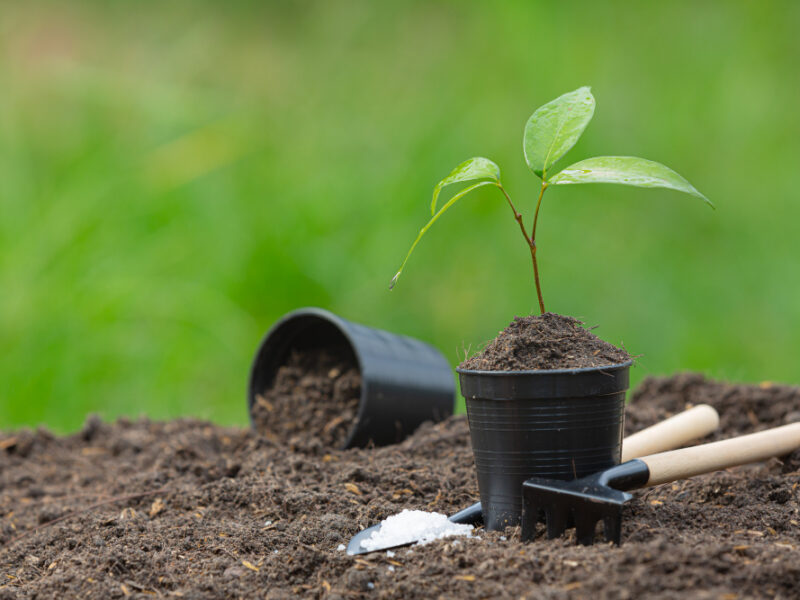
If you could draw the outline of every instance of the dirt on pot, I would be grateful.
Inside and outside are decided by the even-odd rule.
[[[460,369],[499,371],[580,368],[621,364],[631,359],[626,351],[600,339],[575,318],[548,312],[540,315],[517,317],[480,352],[469,358],[460,365]]]
[[[346,345],[321,348],[295,349],[290,351],[285,364],[279,367],[271,387],[256,396],[251,412],[254,426],[259,433],[274,441],[287,443],[295,446],[319,443],[323,446],[334,448],[342,447],[355,423],[361,395],[361,377],[351,351]]]
[[[122,420],[110,425],[91,418],[78,434],[59,438],[44,430],[0,433],[0,599],[38,597],[147,598],[151,597],[380,598],[637,598],[797,598],[800,593],[800,452],[767,463],[727,470],[638,492],[623,513],[623,545],[574,546],[574,537],[520,544],[518,529],[495,532],[478,531],[474,539],[444,540],[425,545],[351,558],[338,548],[359,530],[407,507],[453,513],[478,499],[466,419],[459,415],[437,425],[425,425],[401,444],[376,449],[328,450],[318,442],[293,449],[249,430],[217,427],[203,422],[182,420],[164,423]],[[716,383],[695,374],[645,380],[627,410],[629,434],[699,401],[715,405],[723,416],[720,437],[742,434],[798,419],[800,388],[773,385],[745,386]]]

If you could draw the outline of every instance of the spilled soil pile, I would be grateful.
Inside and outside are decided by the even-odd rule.
[[[478,496],[466,419],[457,416],[437,425],[427,425],[401,444],[384,448],[340,451],[314,446],[294,450],[247,430],[220,428],[198,421],[101,423],[90,419],[81,433],[57,438],[43,430],[0,434],[0,598],[92,596],[114,598],[132,597],[403,598],[665,597],[670,598],[799,597],[800,593],[800,451],[782,460],[720,472],[635,493],[635,499],[623,511],[623,545],[575,546],[573,537],[520,544],[518,531],[477,532],[478,538],[438,541],[426,546],[351,558],[336,548],[359,530],[407,507],[451,513],[472,503]],[[795,421],[800,410],[800,389],[776,386],[735,386],[711,382],[693,375],[647,380],[634,395],[628,414],[629,433],[701,400],[720,408],[723,437]]]
[[[318,443],[326,447],[339,448],[344,445],[356,418],[361,394],[361,377],[350,348],[345,346],[335,346],[330,348],[294,349],[290,352],[285,365],[279,367],[271,387],[256,396],[252,409],[252,419],[255,427],[260,434],[276,442],[282,441],[294,446]]]
[[[597,337],[576,318],[552,313],[524,317],[518,317],[480,352],[464,361],[459,367],[463,369],[500,371],[578,368],[621,364],[631,359],[627,352]]]

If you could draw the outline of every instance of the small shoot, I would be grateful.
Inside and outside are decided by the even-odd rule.
[[[482,157],[475,157],[465,161],[459,165],[446,177],[439,182],[434,189],[431,205],[432,218],[420,231],[407,254],[400,268],[391,281],[389,289],[393,289],[408,260],[421,238],[446,210],[461,198],[473,190],[488,185],[500,185],[500,171],[498,166],[490,160]],[[456,194],[436,212],[439,194],[444,187],[452,184],[472,181],[485,180],[469,186]]]
[[[579,161],[550,176],[548,172],[575,144],[593,117],[595,109],[595,100],[589,87],[585,86],[561,96],[537,109],[526,122],[523,139],[523,152],[527,165],[541,180],[529,236],[523,220],[501,182],[499,166],[487,158],[476,157],[463,162],[435,186],[431,204],[432,218],[419,232],[399,270],[392,279],[390,289],[394,287],[408,260],[422,237],[443,213],[472,190],[488,185],[497,187],[507,201],[531,254],[535,285],[540,311],[544,313],[545,309],[538,269],[536,235],[540,208],[545,191],[549,186],[594,183],[612,183],[647,188],[666,188],[698,197],[714,209],[713,204],[682,176],[660,163],[636,157],[618,156],[600,156]],[[478,181],[459,191],[437,211],[438,198],[442,189],[449,184]]]

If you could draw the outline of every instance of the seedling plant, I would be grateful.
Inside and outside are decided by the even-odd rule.
[[[471,191],[484,186],[496,186],[507,201],[531,255],[535,287],[540,311],[545,312],[538,267],[536,235],[540,209],[545,192],[551,186],[594,183],[612,183],[647,188],[668,188],[700,198],[713,208],[713,204],[682,176],[659,162],[631,156],[602,156],[585,159],[558,171],[552,167],[573,147],[592,118],[595,110],[595,100],[589,87],[582,87],[557,98],[535,110],[525,125],[523,140],[523,150],[526,163],[541,182],[529,234],[521,214],[516,208],[500,179],[500,169],[493,161],[483,157],[473,157],[463,162],[435,186],[431,204],[432,218],[420,231],[401,266],[393,278],[390,287],[394,287],[409,258],[422,237],[443,213]],[[476,182],[458,192],[437,210],[439,195],[443,188],[454,183]]]

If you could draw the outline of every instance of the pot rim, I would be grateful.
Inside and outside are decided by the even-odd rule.
[[[480,376],[497,377],[507,377],[568,374],[577,374],[589,372],[598,372],[614,370],[631,367],[634,363],[634,358],[622,363],[590,367],[554,369],[539,369],[498,371],[486,370],[476,370],[457,368],[454,370],[459,374]]]
[[[248,415],[251,428],[256,426],[253,416],[253,407],[258,393],[255,388],[257,373],[264,370],[270,370],[274,382],[274,378],[280,366],[278,363],[267,365],[262,364],[262,354],[265,350],[269,341],[281,340],[280,346],[285,350],[303,330],[293,331],[291,327],[297,327],[296,322],[302,320],[315,321],[332,325],[352,351],[359,374],[363,376],[364,371],[362,356],[351,334],[348,330],[346,320],[334,313],[325,309],[317,307],[301,307],[285,314],[273,323],[261,339],[251,364],[248,382]],[[363,417],[368,393],[368,381],[362,379],[360,397],[356,416],[350,425],[344,442],[340,449],[344,449],[348,447],[355,435],[360,421]],[[277,352],[273,351],[273,356],[277,356]]]
[[[366,445],[371,438],[378,446],[393,443],[398,436],[398,425],[402,424],[405,437],[425,420],[438,421],[452,413],[456,397],[456,387],[449,362],[435,347],[418,339],[353,322],[330,311],[319,307],[303,307],[288,312],[275,322],[261,339],[251,363],[247,388],[248,415],[251,427],[255,425],[252,408],[269,374],[270,386],[281,364],[281,356],[307,329],[323,325],[330,326],[353,353],[355,366],[361,376],[361,392],[356,416],[351,424],[341,449]],[[412,385],[396,375],[407,368],[419,374]],[[404,392],[403,403],[396,401],[399,388]],[[391,423],[381,417],[387,414],[392,416]],[[418,356],[422,351],[424,362]],[[318,339],[313,345],[321,346]]]

